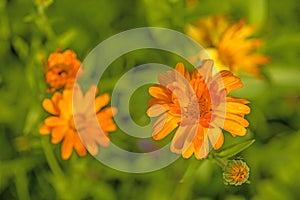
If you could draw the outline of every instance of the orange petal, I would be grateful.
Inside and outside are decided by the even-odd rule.
[[[58,117],[54,116],[51,116],[45,119],[45,125],[50,126],[56,126],[63,125],[67,124],[67,121]]]
[[[72,115],[73,114],[72,107],[72,101],[73,100],[64,98],[63,100],[59,101],[59,104],[58,104],[60,111],[61,111],[60,116],[65,119],[69,119]]]
[[[65,160],[69,159],[72,153],[73,147],[73,141],[74,143],[73,138],[74,137],[73,134],[74,134],[72,130],[68,131],[66,136],[64,140],[63,141],[61,148],[61,155],[63,160]]]
[[[49,134],[51,131],[49,127],[44,124],[44,125],[41,126],[39,130],[39,133],[42,135]]]
[[[84,106],[81,106],[84,104],[82,91],[79,85],[77,84],[75,84],[73,90],[73,96],[72,98],[74,106],[74,110],[76,113],[80,113],[84,112]]]
[[[62,94],[58,92],[55,92],[53,96],[52,97],[52,101],[55,106],[58,107],[58,104],[59,100],[63,99],[62,98]]]
[[[158,99],[168,101],[166,102],[171,102],[171,93],[167,88],[163,87],[162,87],[152,86],[154,87],[150,87],[149,90],[150,95]]]
[[[87,91],[84,96],[83,102],[84,106],[83,104],[83,110],[86,112],[94,111],[95,106],[93,106],[93,105],[97,91],[98,91],[98,89],[96,85],[91,85]]]
[[[188,70],[186,70],[183,63],[180,62],[176,64],[175,69],[175,70],[181,74],[181,75],[185,77],[185,80],[186,78],[189,82],[190,78],[190,74]]]
[[[242,87],[243,86],[241,81],[240,78],[237,77],[233,75],[230,71],[224,70],[223,70],[219,73],[221,74],[224,86],[226,88],[227,92],[228,93],[232,91]]]
[[[205,128],[200,127],[199,126],[197,135],[194,141],[194,148],[195,150],[194,154],[197,159],[202,159],[206,158],[209,152],[209,141],[207,135],[207,129]]]
[[[173,81],[174,81],[172,77],[171,79],[170,77],[163,74],[159,74],[158,76],[158,80],[161,85],[164,86],[165,86]]]
[[[76,151],[79,156],[85,156],[86,154],[86,149],[84,145],[82,143],[78,136],[77,137],[77,138],[75,142],[74,147]],[[92,154],[92,155],[96,155],[98,152],[96,154]]]
[[[42,105],[45,110],[51,114],[56,115],[58,115],[59,114],[56,108],[53,103],[50,99],[44,99],[42,103]]]
[[[110,140],[108,136],[106,136],[104,132],[102,133],[100,133],[95,131],[93,132],[94,138],[94,140],[99,144],[102,146],[106,147],[110,144]]]
[[[103,107],[109,103],[110,99],[110,95],[106,93],[104,94],[103,94],[99,96],[95,99],[95,111],[97,112]]]
[[[64,125],[65,126],[57,126],[54,128],[53,128],[52,132],[52,136],[51,140],[53,144],[56,144],[60,142],[64,137],[66,132],[68,131],[68,127]]]

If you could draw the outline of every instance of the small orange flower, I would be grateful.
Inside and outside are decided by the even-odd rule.
[[[249,175],[249,168],[246,163],[239,159],[235,159],[227,162],[227,163],[223,170],[224,170],[223,175],[224,184],[228,185],[234,185],[236,186],[241,185],[246,182],[248,181]]]
[[[224,137],[221,130],[222,128],[231,133],[232,136],[242,136],[246,134],[246,127],[250,124],[244,119],[244,115],[250,113],[250,108],[244,104],[250,103],[244,99],[226,96],[228,93],[243,86],[241,80],[228,71],[224,70],[212,77],[213,60],[204,60],[199,68],[195,70],[191,73],[187,71],[182,63],[177,64],[174,71],[168,71],[168,76],[160,75],[158,79],[160,83],[150,88],[149,91],[153,98],[149,100],[149,108],[146,113],[151,117],[160,116],[153,125],[153,138],[157,140],[161,140],[172,132],[176,128],[178,127],[171,144],[171,151],[180,154],[185,158],[189,157],[194,153],[197,159],[203,159],[207,156],[211,147],[218,149],[223,145]]]
[[[81,74],[83,72],[79,71],[81,65],[81,61],[77,59],[76,54],[71,50],[67,50],[63,52],[64,53],[58,52],[52,53],[49,57],[46,64],[45,69],[45,76],[46,82],[49,86],[48,92],[52,92],[62,88],[69,89],[73,86],[77,73]]]
[[[216,66],[221,70],[225,69],[231,71],[235,73],[239,73],[242,71],[246,72],[255,76],[261,78],[259,66],[263,65],[269,62],[269,58],[266,56],[255,52],[263,43],[263,39],[251,38],[249,37],[254,34],[255,29],[251,26],[246,24],[245,20],[243,19],[238,22],[234,24],[230,25],[229,21],[225,17],[217,16],[213,16],[215,17],[205,18],[197,22],[197,26],[188,25],[186,31],[189,36],[193,38],[202,45],[206,48],[210,55],[216,62]]]
[[[86,155],[86,148],[92,155],[96,155],[98,152],[98,144],[105,146],[109,145],[108,131],[116,131],[116,126],[111,117],[117,113],[116,108],[110,107],[100,110],[110,101],[110,96],[107,94],[103,94],[95,98],[95,104],[94,104],[88,100],[92,97],[93,99],[97,90],[97,86],[91,86],[84,96],[79,86],[75,85],[74,89],[76,92],[72,91],[71,89],[65,90],[61,93],[57,92],[52,96],[52,100],[47,98],[43,100],[43,106],[46,111],[53,115],[45,119],[44,124],[39,131],[42,135],[51,133],[51,140],[53,144],[56,144],[63,140],[61,148],[61,157],[66,160],[71,156],[73,148],[77,151],[78,155],[82,156]],[[72,102],[77,107],[72,109]]]

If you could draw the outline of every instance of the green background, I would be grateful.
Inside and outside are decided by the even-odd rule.
[[[120,0],[54,1],[46,10],[40,9],[34,1],[24,0],[0,0],[0,160],[0,199],[141,199],[145,200],[162,199],[225,199],[229,200],[242,199],[297,199],[300,195],[299,173],[300,169],[300,69],[299,65],[300,45],[300,8],[296,0],[287,0],[283,1],[257,0],[242,1],[234,0],[221,1],[213,0],[201,0],[193,6],[187,8],[185,0],[132,0],[124,1]],[[259,50],[271,57],[272,61],[261,69],[267,78],[261,80],[245,75],[241,77],[245,86],[234,94],[250,100],[252,112],[246,117],[250,122],[247,136],[240,138],[233,138],[226,133],[224,147],[253,138],[257,141],[240,154],[250,167],[250,183],[239,187],[223,185],[221,169],[209,159],[202,161],[179,159],[170,166],[154,172],[142,174],[133,174],[120,172],[103,165],[90,156],[79,158],[74,152],[70,160],[64,161],[60,158],[60,145],[50,144],[50,137],[39,135],[38,130],[47,114],[41,107],[41,101],[46,96],[42,60],[59,48],[73,49],[81,60],[98,44],[113,35],[132,28],[155,26],[168,28],[183,32],[185,24],[194,22],[198,17],[226,13],[234,22],[244,17],[249,23],[259,27],[256,35],[264,39],[266,44]],[[178,60],[176,56],[163,52],[152,50],[144,50],[120,57],[107,70],[102,80],[100,92],[111,92],[114,84],[123,73],[137,65],[149,62],[161,62],[173,67]],[[142,126],[150,121],[145,115],[148,97],[146,86],[137,90],[131,101],[130,110],[134,121]],[[119,130],[111,134],[112,141],[128,150],[138,151],[138,140],[128,137]],[[162,145],[170,140],[170,136],[166,140],[159,142],[149,140],[151,145]]]

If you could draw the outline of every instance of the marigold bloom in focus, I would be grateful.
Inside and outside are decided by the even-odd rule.
[[[46,82],[49,86],[48,92],[52,92],[62,88],[68,89],[72,88],[75,79],[78,72],[79,72],[78,76],[79,75],[83,72],[79,71],[81,65],[81,61],[77,59],[75,52],[71,50],[67,50],[63,52],[64,53],[58,52],[52,53],[48,58],[45,68],[45,76]]]
[[[224,70],[212,76],[213,60],[204,60],[201,66],[190,73],[181,62],[177,64],[174,71],[168,71],[168,75],[160,75],[158,79],[160,84],[157,84],[149,88],[149,92],[153,98],[149,100],[149,108],[147,111],[148,116],[153,117],[160,116],[153,125],[153,138],[157,140],[163,139],[178,127],[172,140],[171,147],[172,152],[180,154],[185,158],[190,157],[193,153],[198,160],[207,157],[211,147],[218,149],[223,145],[224,137],[221,129],[228,131],[233,136],[243,136],[247,133],[245,128],[250,124],[243,117],[250,112],[250,108],[244,104],[250,103],[244,99],[226,96],[228,93],[243,86],[241,80],[229,71]]]
[[[108,132],[115,131],[116,127],[111,117],[117,113],[116,108],[110,107],[102,109],[109,101],[111,97],[107,94],[103,94],[95,98],[95,94],[97,90],[97,86],[90,86],[90,87],[84,96],[79,86],[76,84],[74,88],[75,92],[70,89],[62,91],[64,93],[55,92],[51,99],[47,98],[43,100],[42,105],[46,111],[53,115],[44,120],[44,124],[39,131],[42,135],[51,133],[51,140],[54,145],[62,141],[61,152],[62,159],[68,159],[71,155],[74,148],[80,157],[86,155],[86,148],[92,155],[96,155],[98,152],[98,143],[102,146],[108,146],[109,144]],[[77,109],[72,109],[72,101],[74,101],[74,106],[79,105]],[[87,99],[91,98],[91,97],[95,99],[95,104]],[[96,112],[96,118],[94,116]]]
[[[255,28],[251,26],[246,24],[245,20],[243,19],[238,22],[234,24],[230,25],[229,20],[224,17],[220,16],[212,16],[214,17],[205,18],[198,21],[196,25],[188,25],[186,31],[187,34],[198,42],[206,48],[212,58],[216,61],[216,65],[220,71],[224,69],[237,73],[243,71],[253,75],[257,77],[261,77],[259,66],[263,65],[269,62],[269,58],[266,56],[255,52],[263,43],[263,39],[251,38],[249,37],[253,35]]]
[[[239,159],[229,160],[228,162],[224,168],[223,176],[224,184],[228,185],[234,185],[236,186],[241,185],[247,181],[249,177],[249,168],[246,163]]]

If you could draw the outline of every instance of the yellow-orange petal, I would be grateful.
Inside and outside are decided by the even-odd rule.
[[[232,97],[226,97],[226,101],[229,102],[236,102],[242,104],[247,104],[251,102],[247,100],[242,98]]]
[[[187,150],[183,152],[182,155],[183,158],[189,158],[191,155],[192,157],[192,155],[194,151],[194,145],[192,144],[186,149]]]
[[[167,111],[169,108],[170,101],[169,100],[165,101],[166,100],[160,100],[155,98],[151,98],[148,102],[148,107],[150,107],[156,104],[158,104],[164,106]]]
[[[172,152],[179,154],[182,154],[188,150],[192,144],[196,135],[197,131],[197,125],[193,126],[179,126],[172,140],[171,145],[170,147]]]
[[[240,103],[234,102],[227,102],[226,105],[226,111],[227,113],[240,114],[249,114],[250,112],[250,108],[246,105]]]
[[[148,108],[147,113],[147,114],[149,117],[153,117],[158,116],[164,113],[165,111],[166,113],[166,110],[163,106],[159,104],[155,104]]]
[[[154,123],[153,128],[153,138],[156,140],[160,140],[167,136],[171,132],[178,126],[178,122],[181,120],[179,118],[171,117],[173,116],[168,116],[167,119],[163,120],[165,119],[161,120],[161,118],[167,117],[163,115]]]
[[[51,132],[50,128],[46,125],[45,124],[43,125],[39,128],[39,133],[42,135],[49,134]]]
[[[229,132],[234,136],[236,135],[240,136],[244,136],[245,135],[247,131],[245,127],[238,123],[234,121],[230,120],[225,120],[224,124],[223,129]]]
[[[241,81],[240,78],[237,77],[233,75],[230,71],[224,70],[223,70],[219,73],[221,74],[224,86],[226,88],[227,92],[228,93],[232,91],[242,87],[243,86]]]
[[[215,150],[219,149],[223,144],[224,140],[224,136],[220,128],[210,128],[209,130],[208,128],[208,133],[207,133],[209,140],[211,144]]]
[[[234,114],[228,113],[226,113],[226,120],[231,120],[236,122],[240,124],[245,127],[248,127],[249,126],[249,122],[247,120],[240,116]]]

